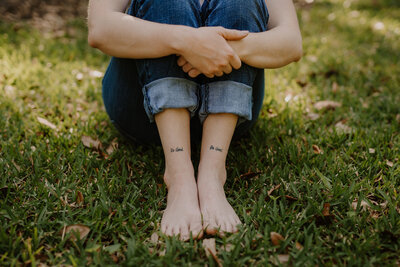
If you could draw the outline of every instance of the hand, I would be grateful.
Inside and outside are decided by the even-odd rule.
[[[247,31],[230,30],[222,27],[201,27],[203,28],[193,29],[193,30],[186,40],[186,49],[182,52],[180,57],[178,60],[178,65],[182,67],[184,71],[188,73],[190,77],[195,77],[202,73],[207,77],[212,78],[215,76],[221,76],[225,73],[230,73],[233,68],[238,70],[241,66],[241,60],[228,43],[230,41],[240,40],[249,35]]]

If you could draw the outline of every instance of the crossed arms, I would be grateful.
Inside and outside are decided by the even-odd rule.
[[[232,68],[239,69],[242,62],[257,68],[278,68],[300,59],[302,54],[302,39],[294,6],[292,0],[265,0],[270,14],[268,31],[259,33],[249,33],[245,31],[230,30],[219,27],[210,27],[194,28],[186,26],[162,24],[146,21],[123,13],[130,0],[89,0],[88,25],[89,30],[88,41],[91,46],[99,49],[103,52],[112,56],[124,58],[157,58],[174,54],[180,55],[178,63],[191,77],[195,77],[202,73],[208,77],[221,76],[225,73],[230,73]]]

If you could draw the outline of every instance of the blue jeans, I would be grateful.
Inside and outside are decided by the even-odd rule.
[[[154,120],[154,115],[168,108],[187,108],[192,115],[191,124],[191,137],[194,142],[201,142],[202,123],[208,114],[219,113],[231,113],[239,116],[239,122],[235,130],[234,139],[240,137],[252,127],[259,115],[262,106],[264,94],[264,71],[244,64],[239,70],[233,70],[230,74],[211,79],[201,75],[194,79],[189,77],[177,64],[177,56],[173,55],[155,59],[142,59],[138,60],[130,59],[112,58],[103,80],[103,98],[107,112],[111,120],[118,130],[130,139],[143,143],[161,143]],[[127,14],[146,20],[161,23],[190,26],[196,28],[204,26],[222,26],[229,29],[248,30],[252,32],[267,31],[268,13],[264,0],[205,0],[201,7],[199,0],[133,0]]]

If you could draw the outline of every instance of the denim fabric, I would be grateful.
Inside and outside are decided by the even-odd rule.
[[[235,129],[234,140],[251,128],[258,116],[261,109],[264,93],[264,72],[244,64],[239,70],[234,70],[228,75],[221,77],[209,79],[202,75],[195,79],[190,78],[176,63],[178,57],[174,55],[156,59],[143,59],[139,60],[112,58],[103,81],[103,97],[107,111],[112,121],[120,131],[132,139],[145,143],[159,143],[159,137],[154,122],[154,115],[167,108],[186,108],[191,112],[192,116],[199,115],[192,118],[191,125],[192,139],[199,141],[201,137],[201,122],[209,113],[231,113],[239,115],[241,124]],[[128,10],[128,14],[147,20],[161,23],[187,25],[192,27],[211,26],[221,26],[232,29],[248,30],[252,32],[259,32],[267,30],[268,13],[264,0],[206,0],[201,7],[198,0],[134,0]]]

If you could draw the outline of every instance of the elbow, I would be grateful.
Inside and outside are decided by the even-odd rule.
[[[95,31],[89,29],[88,36],[88,43],[91,47],[95,48],[99,48],[101,41],[98,33],[95,33]]]
[[[88,43],[91,47],[95,48],[99,48],[100,47],[102,42],[102,37],[101,39],[102,34],[99,26],[95,26],[95,24],[94,23],[89,21],[88,26]]]
[[[291,51],[292,51],[291,56],[291,61],[293,62],[297,62],[301,59],[303,55],[302,39],[300,36],[298,39],[293,41],[291,44],[292,44]]]
[[[302,46],[299,46],[299,47],[295,49],[293,53],[292,60],[293,62],[297,62],[301,60],[299,59],[301,59],[303,55],[303,51]]]

